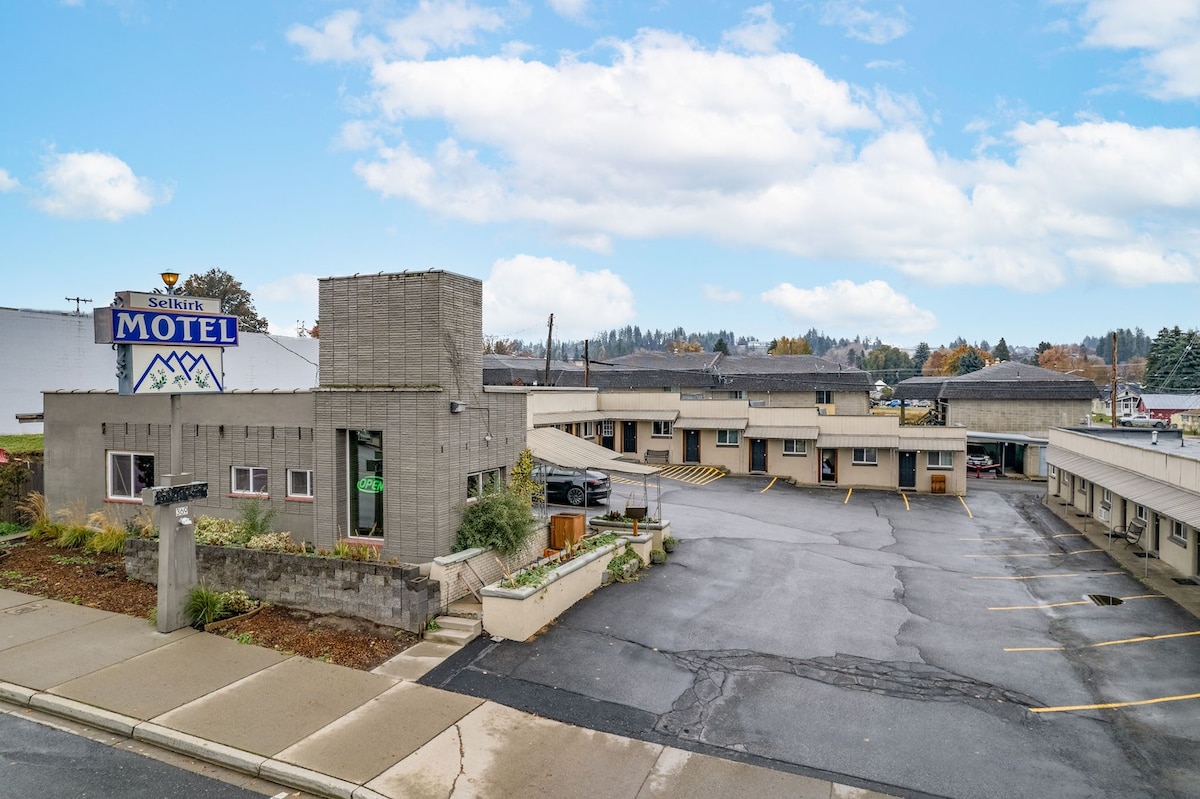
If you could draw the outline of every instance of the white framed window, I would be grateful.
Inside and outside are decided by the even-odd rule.
[[[141,501],[141,491],[145,488],[155,485],[154,455],[149,453],[127,452],[109,452],[107,462],[107,496],[111,499]]]
[[[1171,527],[1170,538],[1173,542],[1185,547],[1187,546],[1187,528],[1181,521],[1172,520]]]
[[[1085,496],[1088,492],[1088,484],[1086,480],[1079,478],[1078,493]]]
[[[232,494],[267,495],[267,481],[268,473],[266,468],[242,466],[232,466],[231,471],[231,478]]]
[[[744,390],[732,390],[727,392],[727,399],[742,400],[746,399],[745,392]]]
[[[585,438],[593,438],[595,435],[595,422],[591,421],[586,421],[581,423],[581,436]]]
[[[716,430],[717,440],[716,442],[718,446],[737,446],[740,442],[740,431],[735,429],[729,429],[727,430]]]
[[[830,390],[817,390],[815,393],[815,401],[817,405],[833,404],[833,392]]]
[[[287,474],[287,497],[294,498],[303,498],[308,499],[313,497],[313,474],[311,470],[288,469]]]
[[[497,493],[503,489],[503,481],[502,470],[497,468],[468,474],[467,485],[467,498],[477,498],[486,494]]]
[[[614,434],[614,420],[603,420],[600,425],[601,436],[606,437],[612,437]]]
[[[807,441],[798,439],[783,439],[783,454],[791,456],[807,456]]]
[[[877,465],[877,448],[853,448],[852,453],[852,461],[854,464],[867,465]]]
[[[945,469],[952,468],[953,464],[953,452],[947,451],[929,451],[927,454],[927,468],[934,469]]]
[[[673,436],[673,423],[670,421],[654,421],[652,429],[652,437],[664,437],[669,438]]]
[[[1058,473],[1057,467],[1051,464],[1048,468],[1048,476],[1051,478],[1056,478]]]
[[[1137,505],[1136,508],[1136,518],[1144,522],[1148,521],[1149,517],[1148,511],[1145,506]]]

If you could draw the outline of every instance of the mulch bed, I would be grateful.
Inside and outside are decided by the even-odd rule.
[[[44,541],[24,540],[0,547],[0,588],[148,619],[157,602],[156,586],[125,577],[123,556],[115,554],[85,554],[80,550],[60,549]],[[420,640],[417,635],[359,619],[324,615],[278,606],[266,606],[251,618],[230,622],[215,633],[243,642],[363,670],[374,668]]]

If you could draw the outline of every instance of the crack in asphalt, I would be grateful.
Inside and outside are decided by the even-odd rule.
[[[725,697],[725,691],[735,674],[772,673],[808,679],[848,690],[862,691],[898,698],[920,701],[962,702],[1006,720],[1029,723],[1033,720],[1026,709],[1042,705],[1031,697],[921,663],[877,660],[845,654],[807,659],[798,659],[743,650],[694,650],[678,653],[661,653],[695,675],[693,685],[682,693],[670,711],[659,717],[654,731],[686,740],[702,741],[705,725],[716,704]]]

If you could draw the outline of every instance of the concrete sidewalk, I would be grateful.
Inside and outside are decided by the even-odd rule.
[[[496,704],[412,683],[449,651],[426,643],[370,673],[280,653],[189,629],[161,635],[143,620],[0,589],[0,701],[33,708],[322,796],[360,799],[446,797],[566,797],[584,793],[596,799],[656,799],[748,796],[796,799],[875,799],[885,794],[562,724]]]

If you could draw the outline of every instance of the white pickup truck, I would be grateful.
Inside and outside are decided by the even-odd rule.
[[[1162,428],[1166,427],[1166,423],[1161,420],[1157,420],[1146,414],[1139,414],[1122,415],[1118,420],[1120,426],[1129,427],[1147,427]]]

